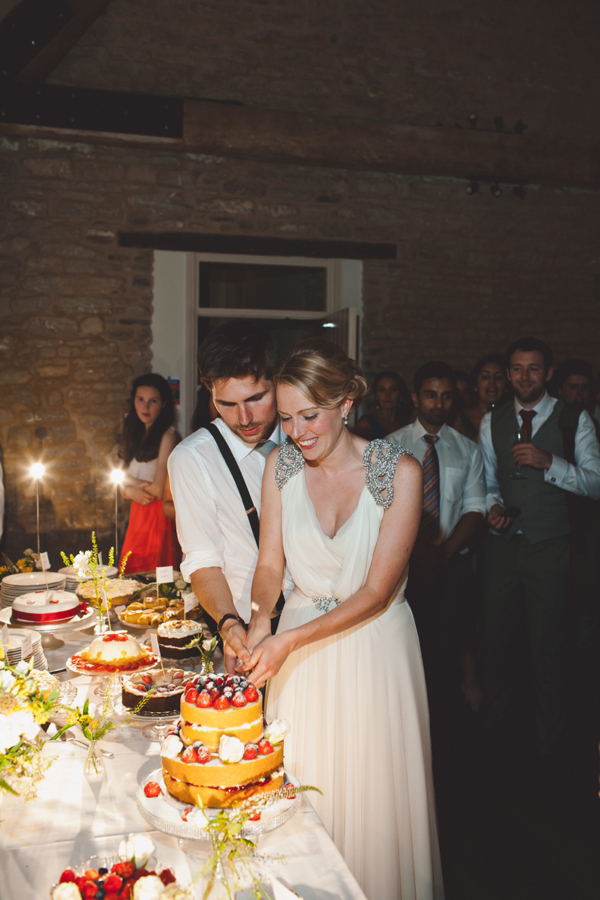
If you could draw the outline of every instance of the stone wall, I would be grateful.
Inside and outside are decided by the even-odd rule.
[[[56,549],[76,550],[89,545],[89,530],[98,529],[106,546],[110,538],[114,494],[107,478],[131,378],[151,368],[152,252],[118,248],[117,231],[177,231],[396,243],[397,260],[364,262],[363,360],[369,375],[379,367],[397,367],[409,380],[415,368],[432,355],[467,369],[482,352],[501,350],[519,333],[534,332],[553,344],[558,358],[579,354],[599,366],[600,282],[596,237],[600,231],[598,195],[589,191],[528,186],[523,201],[508,189],[496,200],[485,185],[472,197],[465,193],[466,181],[270,165],[189,154],[4,136],[0,141],[0,282],[3,297],[0,307],[0,440],[6,468],[7,532],[2,547],[13,557],[34,541],[36,502],[28,465],[41,457],[49,469],[42,488],[42,531],[56,567]],[[478,114],[478,127],[492,128],[493,117],[502,115],[508,128],[522,118],[531,133],[588,145],[600,136],[600,119],[592,115],[600,81],[595,47],[600,6],[577,0],[487,0],[320,3],[315,0],[154,0],[114,0],[48,80],[75,86],[203,97],[321,115],[384,118],[406,123],[468,127],[467,114]]]
[[[529,189],[523,201],[507,193],[497,200],[487,190],[468,197],[464,182],[259,164],[187,154],[183,155],[40,140],[7,138],[1,139],[2,203],[2,285],[0,377],[4,401],[0,414],[0,438],[5,457],[7,492],[7,553],[19,553],[35,532],[34,490],[27,474],[30,462],[42,456],[49,469],[43,485],[42,526],[49,547],[82,540],[93,527],[109,538],[112,519],[112,488],[107,481],[110,459],[132,377],[151,367],[152,252],[117,247],[118,230],[174,230],[397,243],[398,257],[393,261],[369,261],[364,264],[363,360],[369,373],[380,367],[397,367],[409,380],[416,366],[434,355],[468,368],[483,351],[502,350],[513,336],[533,331],[553,344],[558,357],[581,355],[599,364],[596,236],[600,230],[598,199],[594,192],[554,189]]]

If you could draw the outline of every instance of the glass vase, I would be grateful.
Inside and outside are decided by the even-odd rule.
[[[89,777],[93,778],[103,776],[105,772],[105,767],[104,762],[96,741],[90,741],[88,752],[84,766],[84,774]]]

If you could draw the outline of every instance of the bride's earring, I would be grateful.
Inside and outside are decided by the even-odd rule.
[[[346,427],[348,424],[348,414],[346,414],[343,418],[343,422]]]

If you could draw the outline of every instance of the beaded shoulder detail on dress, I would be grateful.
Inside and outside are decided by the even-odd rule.
[[[304,457],[298,447],[288,438],[279,445],[276,461],[275,474],[275,479],[278,489],[281,490],[293,476],[303,469],[305,462]]]
[[[414,456],[409,450],[394,443],[381,439],[377,439],[370,442],[365,449],[363,459],[366,475],[366,484],[377,505],[383,506],[386,510],[391,506],[394,496],[393,480],[399,458],[405,455]]]

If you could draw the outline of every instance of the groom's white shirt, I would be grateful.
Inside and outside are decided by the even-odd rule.
[[[218,567],[223,571],[231,591],[237,611],[248,622],[251,614],[251,587],[258,556],[256,544],[241,497],[218,447],[210,432],[203,427],[181,442],[170,455],[168,465],[172,493],[175,505],[177,532],[184,556],[180,571],[188,582],[194,571],[209,567]],[[266,459],[231,431],[220,418],[213,422],[224,437],[238,464],[259,515],[261,506],[261,488]],[[293,586],[286,568],[283,590],[287,597]],[[282,438],[279,424],[269,438],[279,444]]]

